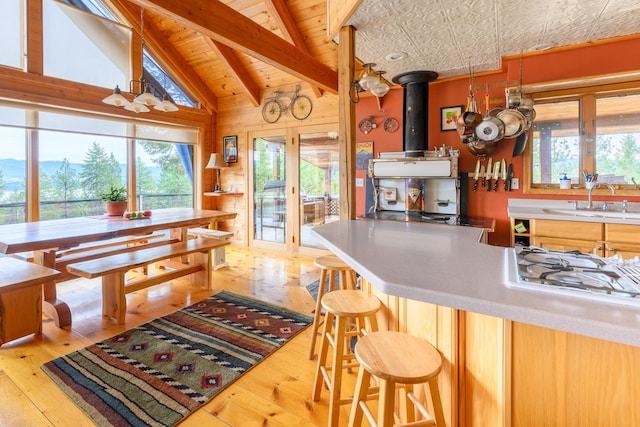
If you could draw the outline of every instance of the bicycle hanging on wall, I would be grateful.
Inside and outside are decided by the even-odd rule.
[[[310,98],[305,95],[299,94],[300,87],[298,84],[293,92],[282,92],[276,91],[274,97],[266,98],[262,110],[262,115],[264,120],[268,123],[274,123],[278,121],[282,114],[286,114],[290,111],[293,117],[299,120],[304,120],[311,114],[312,108],[312,103]],[[281,101],[282,98],[289,98],[288,104],[285,105],[286,102]]]

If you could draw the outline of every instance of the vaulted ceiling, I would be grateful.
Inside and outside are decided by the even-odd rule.
[[[110,0],[109,2],[134,29],[139,28],[140,8],[144,8],[144,32],[145,46],[154,56],[194,98],[199,100],[208,111],[216,111],[218,99],[239,94],[246,96],[255,106],[260,105],[263,92],[270,89],[292,86],[301,81],[307,82],[306,90],[311,90],[317,97],[326,92],[337,93],[337,46],[326,38],[326,0],[233,0],[229,1],[205,0]]]
[[[219,98],[242,95],[256,106],[260,105],[264,94],[276,89],[289,88],[302,81],[304,91],[319,96],[326,92],[337,93],[337,40],[327,40],[327,0],[102,0],[112,5],[134,30],[140,26],[140,10],[144,9],[144,30],[145,46],[193,98],[197,99],[209,111],[216,111]],[[436,71],[442,76],[465,75],[471,66],[477,71],[500,70],[502,57],[530,51],[543,45],[560,47],[639,33],[640,5],[636,0],[553,0],[477,0],[450,2],[435,0],[331,0],[357,5],[344,22],[356,26],[356,55],[361,61],[379,63],[378,69],[389,70],[389,78],[398,73],[423,69]],[[384,57],[393,52],[407,53],[404,59],[395,61]]]

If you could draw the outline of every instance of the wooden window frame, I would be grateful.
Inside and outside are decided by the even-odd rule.
[[[588,149],[586,140],[590,139],[595,143],[595,106],[597,97],[605,95],[630,94],[640,94],[640,80],[635,79],[608,84],[578,85],[560,90],[540,91],[526,91],[527,95],[533,98],[538,102],[549,101],[580,100],[580,114],[579,123],[581,158],[581,166],[589,170],[595,170],[595,149]],[[567,190],[560,190],[559,183],[549,184],[533,184],[532,163],[533,159],[532,144],[528,143],[523,155],[523,194],[558,195],[579,195],[586,196],[589,191],[584,188],[574,188]],[[622,185],[616,184],[616,195],[638,196],[638,189],[634,184]],[[529,130],[528,140],[533,141],[533,125]],[[594,190],[598,192],[610,191],[606,188]]]

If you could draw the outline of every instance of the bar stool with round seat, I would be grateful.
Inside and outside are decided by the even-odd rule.
[[[321,302],[326,314],[321,341],[312,397],[313,401],[319,401],[323,383],[329,390],[329,426],[338,426],[340,405],[350,403],[352,399],[341,399],[342,375],[344,369],[358,366],[350,346],[351,338],[355,337],[359,340],[363,335],[363,330],[369,332],[377,330],[376,314],[381,307],[381,303],[375,296],[356,290],[337,290],[323,295]],[[333,348],[332,365],[326,364],[330,346]]]
[[[338,272],[340,289],[355,289],[356,278],[355,277],[355,271],[350,268],[347,264],[334,255],[326,255],[315,258],[314,265],[321,269],[321,274],[313,321],[311,329],[312,336],[311,337],[308,360],[313,359],[317,337],[319,333],[321,323],[321,300],[325,292],[325,286],[328,272],[329,280],[328,291],[335,290],[335,279]]]
[[[442,360],[439,351],[426,340],[401,332],[382,331],[369,334],[358,340],[355,349],[355,356],[360,365],[348,427],[360,427],[363,413],[373,427],[405,426],[432,426],[445,427],[445,421],[437,381],[437,377],[441,370]],[[402,385],[406,390],[406,424],[394,424],[394,407],[396,392],[396,385]],[[428,383],[434,415],[429,414],[425,407],[419,402],[413,393],[413,384]],[[369,385],[372,376],[378,380],[379,397],[377,422],[365,401],[372,399],[374,388]],[[415,422],[415,408],[425,418]]]

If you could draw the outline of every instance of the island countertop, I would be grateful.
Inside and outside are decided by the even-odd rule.
[[[634,306],[510,287],[509,265],[514,249],[487,245],[479,242],[483,230],[475,228],[444,225],[358,219],[338,221],[312,228],[312,233],[331,251],[383,293],[553,329],[636,346],[640,346],[640,305]]]

